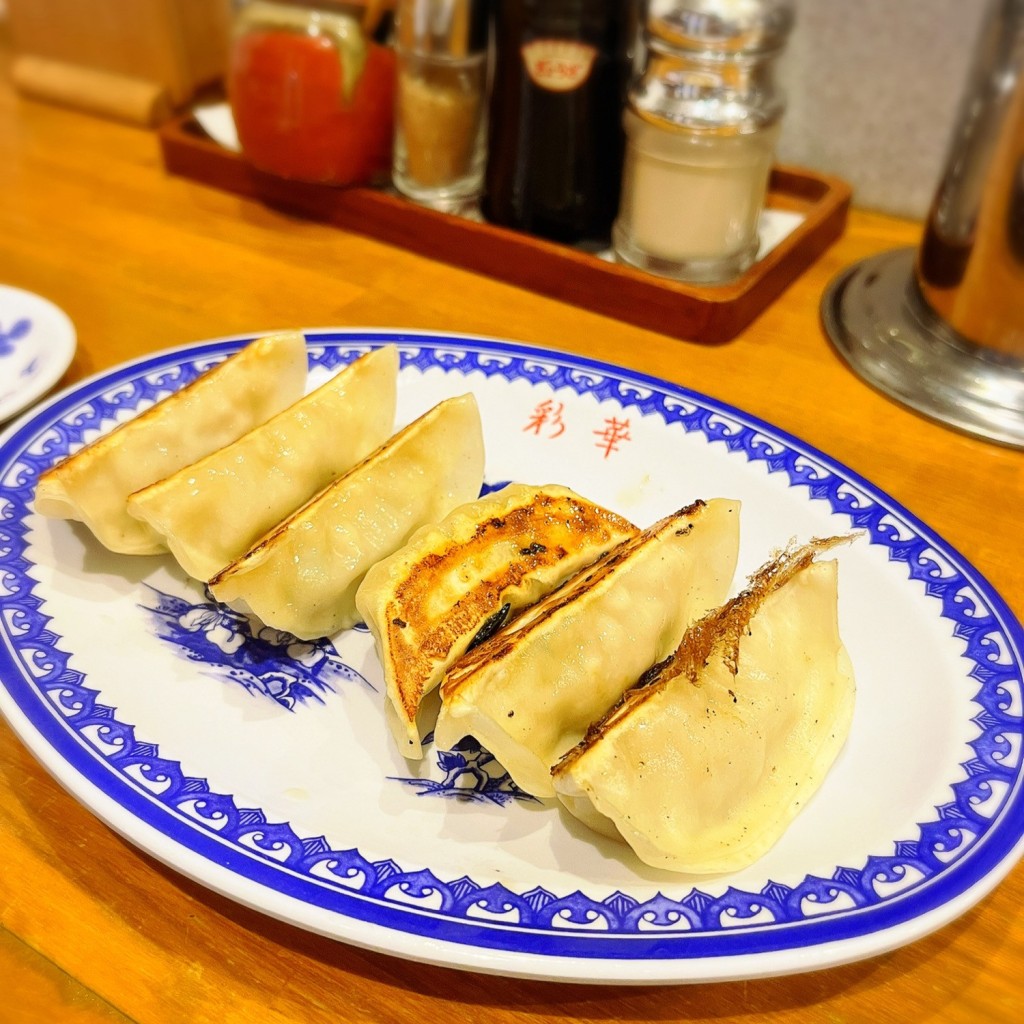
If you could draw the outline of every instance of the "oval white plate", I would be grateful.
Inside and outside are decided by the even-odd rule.
[[[840,552],[842,630],[858,676],[858,702],[850,739],[821,789],[773,850],[750,869],[729,876],[689,877],[646,869],[626,848],[589,833],[556,807],[516,797],[498,766],[479,751],[429,752],[421,765],[406,763],[394,750],[383,721],[380,670],[367,632],[356,629],[316,643],[298,643],[218,607],[166,557],[129,558],[107,554],[81,527],[35,516],[30,503],[39,471],[181,385],[248,339],[224,339],[150,357],[86,381],[23,419],[0,440],[0,586],[3,590],[0,708],[37,758],[83,803],[130,840],[176,869],[243,903],[327,936],[426,962],[555,980],[643,983],[738,979],[820,968],[878,954],[939,928],[976,902],[1004,876],[1023,851],[1021,628],[998,595],[956,552],[889,498],[830,458],[736,409],[659,380],[590,360],[499,341],[404,332],[308,330],[312,386],[372,345],[395,342],[402,352],[398,422],[405,423],[443,397],[473,391],[484,414],[488,487],[510,480],[563,483],[643,524],[698,497],[727,496],[744,502],[740,573],[750,572],[787,540],[858,529],[864,536]]]
[[[76,332],[71,321],[63,311],[47,300],[33,293],[0,284],[0,424],[28,407],[56,384],[72,360],[76,346]]]

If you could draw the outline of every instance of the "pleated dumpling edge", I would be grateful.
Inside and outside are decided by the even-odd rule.
[[[483,483],[484,451],[480,412],[472,393],[444,400],[394,435],[387,442],[257,541],[252,548],[210,580],[211,592],[220,601],[256,615],[263,623],[306,640],[329,636],[360,621],[354,595],[370,567],[402,546],[419,527],[442,520],[451,510],[477,496]]]
[[[721,603],[731,588],[739,548],[739,501],[719,498],[694,503],[666,517],[621,544],[526,612],[508,628],[455,663],[441,684],[442,705],[435,730],[435,745],[447,749],[469,734],[494,755],[520,789],[542,799],[556,796],[549,770],[619,698],[646,668],[672,653],[689,624]]]
[[[423,703],[455,660],[585,567],[639,531],[632,523],[561,485],[535,486],[515,483],[456,509],[440,523],[418,530],[408,544],[370,569],[356,595],[357,606],[372,633],[385,676],[388,722],[398,748],[406,758],[422,757],[422,737],[432,726],[431,713]]]
[[[160,536],[148,525],[127,512],[128,496],[232,442],[297,401],[305,391],[308,364],[305,337],[294,330],[257,339],[167,397],[104,434],[39,476],[33,508],[45,517],[82,521],[110,551],[126,554],[154,554],[167,550]]]
[[[837,611],[838,562],[816,560],[819,553],[847,538],[830,538],[785,553],[758,572],[744,592],[691,627],[673,656],[650,671],[553,769],[554,788],[566,808],[599,833],[624,839],[643,862],[656,868],[700,874],[739,871],[758,860],[773,847],[824,780],[847,738],[856,698],[853,668],[840,636]]]
[[[396,347],[388,345],[362,355],[280,413],[237,440],[128,497],[128,512],[154,529],[182,567],[192,577],[206,582],[250,548],[259,538],[379,446],[393,433],[399,359]]]

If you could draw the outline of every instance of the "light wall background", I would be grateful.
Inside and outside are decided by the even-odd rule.
[[[796,25],[781,70],[789,102],[779,147],[779,159],[840,175],[853,185],[855,204],[920,218],[926,213],[939,180],[987,2],[983,0],[798,0]]]

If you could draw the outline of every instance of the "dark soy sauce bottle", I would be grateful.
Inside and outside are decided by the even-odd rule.
[[[635,0],[498,0],[493,4],[495,64],[490,103],[488,153],[482,209],[485,217],[492,222],[561,242],[606,241],[618,208],[624,146],[622,107],[629,71],[629,54],[636,31]]]

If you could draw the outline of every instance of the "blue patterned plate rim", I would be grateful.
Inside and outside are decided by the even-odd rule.
[[[0,579],[6,592],[0,651],[0,709],[35,756],[83,804],[132,842],[186,875],[238,901],[309,930],[412,959],[509,975],[560,980],[647,983],[736,979],[831,966],[890,950],[943,926],[977,902],[1006,875],[1024,851],[1021,766],[1003,763],[1012,737],[1020,739],[1023,723],[1010,698],[1022,689],[1021,652],[1024,631],[1000,596],[973,567],[908,511],[849,468],[756,417],[679,385],[589,358],[497,339],[414,331],[306,329],[312,363],[333,370],[368,347],[392,342],[401,348],[403,372],[439,368],[447,374],[485,373],[617,399],[723,446],[725,457],[760,461],[851,522],[919,580],[956,636],[966,641],[980,732],[964,781],[951,787],[956,799],[936,809],[936,821],[919,824],[919,837],[898,837],[893,856],[871,857],[865,866],[839,866],[831,879],[808,878],[799,886],[769,884],[754,894],[731,888],[717,900],[694,887],[684,897],[661,895],[643,904],[621,892],[599,904],[578,892],[486,890],[467,878],[446,880],[393,863],[361,861],[357,851],[325,850],[317,837],[301,839],[303,856],[282,862],[185,817],[142,787],[118,763],[119,754],[101,758],[80,730],[99,721],[163,766],[156,744],[143,741],[66,668],[67,654],[40,612],[28,560],[25,522],[37,475],[77,443],[85,429],[117,411],[117,388],[167,370],[149,390],[160,395],[183,382],[173,371],[228,354],[258,334],[219,339],[150,355],[91,377],[26,415],[0,438]],[[357,891],[313,875],[308,868],[329,858],[347,858],[366,872],[367,886]],[[258,809],[234,807],[230,798],[201,789],[204,779],[181,780],[267,836],[288,823],[268,823]],[[414,908],[381,895],[397,879],[411,891],[441,891],[442,910]],[[801,900],[845,894],[853,908],[812,916],[801,911]],[[900,879],[909,868],[919,872],[922,881],[890,897],[878,896],[872,881]],[[522,911],[517,924],[480,920],[471,909],[515,904]],[[713,925],[724,914],[753,918],[767,907],[772,923],[729,928]],[[59,715],[44,695],[47,688],[75,693],[75,713]],[[1006,795],[991,817],[976,812],[996,782]],[[682,919],[690,925],[685,931],[644,931],[642,925]],[[610,923],[605,932],[583,930],[596,913]],[[975,599],[968,609],[957,596],[966,585]]]

